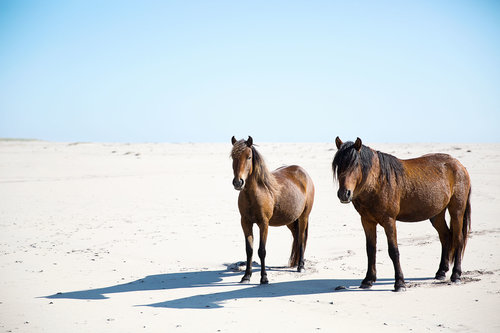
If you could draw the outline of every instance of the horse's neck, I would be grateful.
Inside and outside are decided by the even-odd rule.
[[[276,181],[275,176],[266,169],[262,169],[260,173],[252,173],[248,179],[246,188],[251,192],[260,193],[265,192],[271,195],[271,196],[275,196],[277,189],[277,185]]]
[[[397,183],[406,184],[407,180],[404,174],[400,174],[398,178],[393,170],[390,170],[390,175],[391,179],[390,182],[383,176],[380,163],[379,157],[376,151],[373,150],[374,154],[374,158],[371,169],[368,173],[367,179],[363,179],[361,183],[358,186],[358,191],[357,195],[364,198],[366,200],[371,200],[375,197],[378,197],[383,189],[389,187],[389,191],[390,193]]]
[[[368,173],[368,177],[365,179],[363,178],[361,182],[358,184],[357,189],[358,195],[369,196],[375,192],[376,192],[379,187],[384,185],[380,183],[380,172],[381,174],[380,166],[380,162],[378,157],[377,152],[370,148],[374,155],[372,165]]]

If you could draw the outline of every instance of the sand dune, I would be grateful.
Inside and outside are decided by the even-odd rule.
[[[463,261],[463,282],[458,285],[433,280],[439,263],[440,245],[437,234],[429,222],[398,224],[401,263],[408,287],[404,293],[392,293],[394,274],[383,231],[379,228],[377,266],[379,279],[371,290],[358,289],[366,268],[365,240],[359,217],[352,205],[339,204],[330,165],[336,149],[334,143],[302,144],[259,143],[259,149],[271,169],[287,164],[299,164],[307,170],[315,182],[316,198],[311,215],[305,272],[299,274],[286,266],[291,248],[291,236],[287,228],[271,228],[268,236],[267,257],[269,285],[260,287],[257,255],[251,285],[238,284],[243,274],[232,265],[245,259],[244,241],[236,202],[238,193],[233,190],[229,140],[227,144],[145,144],[57,143],[9,140],[0,142],[0,332],[268,332],[276,330],[293,332],[372,331],[395,332],[409,331],[500,332],[500,302],[500,225],[496,216],[500,203],[500,144],[364,144],[404,159],[432,152],[446,152],[457,158],[467,167],[472,179],[472,230]]]

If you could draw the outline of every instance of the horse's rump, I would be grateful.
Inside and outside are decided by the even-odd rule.
[[[293,165],[276,169],[272,172],[278,184],[277,189],[274,193],[274,210],[273,215],[269,222],[271,226],[285,225],[293,222],[299,218],[307,210],[312,208],[314,193],[314,186],[310,177],[304,169],[299,166]]]

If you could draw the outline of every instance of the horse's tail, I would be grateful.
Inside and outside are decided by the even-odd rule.
[[[466,207],[463,220],[462,232],[463,238],[463,244],[461,256],[463,256],[467,242],[469,234],[471,227],[471,205],[470,203],[471,189],[469,189],[468,197],[467,198]]]
[[[293,240],[290,258],[289,261],[289,265],[290,267],[294,267],[298,265],[300,249],[299,248],[299,222],[300,221],[296,220],[293,223],[292,230],[293,236]]]
[[[452,243],[451,241],[452,247],[450,253],[450,263],[453,263],[457,255],[463,257],[469,234],[471,227],[471,206],[470,202],[471,190],[470,188],[467,198],[462,224],[462,230],[454,230],[453,226],[450,227],[452,234]],[[453,235],[454,232],[462,232],[462,245],[458,244],[458,235],[456,236]],[[461,253],[454,253],[460,248]]]
[[[289,266],[292,267],[298,266],[300,258],[300,248],[299,237],[300,239],[299,230],[299,220],[297,220],[293,222],[292,230],[293,232],[293,241],[291,253],[289,261]],[[308,223],[305,230],[304,241],[304,245],[303,249],[305,253],[305,251],[307,243],[308,233]]]

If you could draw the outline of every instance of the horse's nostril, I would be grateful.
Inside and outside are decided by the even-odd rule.
[[[352,191],[347,189],[339,189],[337,193],[339,199],[343,202],[347,202],[351,200],[352,196]]]
[[[239,188],[243,187],[244,181],[245,180],[241,179],[234,178],[232,183],[235,188]]]

